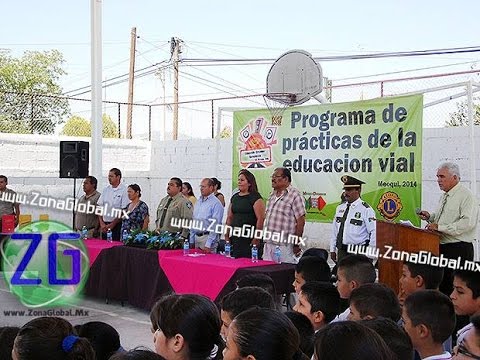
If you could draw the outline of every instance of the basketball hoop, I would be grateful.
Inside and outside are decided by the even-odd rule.
[[[271,115],[272,125],[282,126],[282,122],[283,114],[288,106],[295,102],[296,96],[295,94],[275,93],[271,93],[269,94],[265,94],[263,95],[265,103]]]

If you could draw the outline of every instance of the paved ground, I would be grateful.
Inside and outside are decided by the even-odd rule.
[[[58,310],[70,310],[74,316],[63,316],[74,325],[80,324],[91,321],[103,321],[113,326],[119,332],[121,339],[121,343],[124,348],[129,349],[139,346],[144,346],[153,350],[153,336],[150,331],[150,324],[148,312],[131,307],[127,305],[123,307],[117,302],[107,304],[102,300],[88,298],[83,300],[77,305],[69,308],[55,309]],[[28,314],[29,309],[22,305],[15,296],[10,293],[1,275],[0,276],[0,326],[21,326],[36,316]],[[12,315],[11,311],[26,311],[23,315],[20,314]],[[47,311],[48,309],[39,309],[39,311]]]

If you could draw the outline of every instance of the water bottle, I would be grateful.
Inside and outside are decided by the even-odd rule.
[[[231,257],[231,246],[229,241],[227,240],[226,239],[225,246],[225,256],[227,257]]]
[[[127,241],[128,235],[128,231],[125,229],[124,228],[122,235],[122,241],[125,242]]]
[[[183,247],[183,255],[186,256],[189,254],[190,244],[189,245],[189,240],[187,239],[185,239]]]
[[[252,262],[258,262],[258,249],[256,245],[253,245],[251,252],[252,256]]]
[[[276,263],[280,264],[281,262],[281,251],[280,246],[277,245],[274,252],[274,259]]]
[[[110,228],[108,228],[107,233],[107,241],[109,242],[113,242],[112,237],[112,232]]]
[[[88,231],[86,226],[83,226],[81,232],[81,238],[82,240],[86,240],[88,235]]]

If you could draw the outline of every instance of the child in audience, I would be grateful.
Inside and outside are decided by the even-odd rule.
[[[4,360],[8,360],[12,359],[11,356],[15,338],[17,334],[20,329],[19,327],[0,327],[0,359]]]
[[[395,360],[395,356],[380,336],[375,331],[357,322],[345,321],[332,323],[321,329],[317,332],[315,342],[315,353],[313,359],[318,360]]]
[[[348,316],[348,320],[358,321],[364,319],[371,319],[379,317],[388,318],[396,322],[400,319],[401,315],[400,305],[396,295],[392,289],[383,284],[375,283],[373,284],[365,284],[353,290],[350,296],[350,313]]]
[[[220,335],[221,325],[217,307],[211,300],[204,296],[193,294],[188,294],[180,295],[176,294],[166,296],[160,299],[154,306],[152,310],[157,313],[150,316],[151,320],[156,320],[158,324],[152,324],[152,329],[156,329],[154,336],[154,343],[156,352],[167,360],[185,360],[214,358],[217,354],[222,343]]]
[[[341,259],[338,264],[337,279],[337,289],[341,299],[349,299],[352,291],[362,285],[375,282],[376,278],[376,274],[375,269],[370,259],[364,255],[351,254]],[[336,317],[333,322],[346,320],[350,312],[349,307],[346,310]]]
[[[246,275],[241,278],[236,282],[237,286],[237,289],[249,286],[252,287],[259,287],[267,291],[273,298],[275,303],[278,310],[281,310],[282,306],[280,294],[276,294],[275,284],[272,278],[266,274],[260,273],[250,274]]]
[[[294,306],[293,310],[303,314],[310,320],[315,331],[317,331],[332,321],[336,314],[338,314],[339,304],[339,295],[332,283],[324,282],[311,281],[304,284],[301,288],[296,305]]]
[[[405,262],[402,267],[402,274],[399,280],[399,294],[398,296],[400,304],[403,305],[405,298],[415,291],[425,289],[429,289],[438,290],[440,284],[443,278],[443,268],[424,264],[420,264]]]
[[[25,324],[19,331],[15,340],[12,355],[13,360],[68,360],[72,359],[95,360],[95,353],[88,340],[84,338],[76,336],[72,325],[67,320],[56,317],[40,317],[32,320]]]
[[[453,353],[454,355],[452,359],[460,360],[461,359],[480,359],[480,315],[475,315],[470,319],[472,325],[469,329],[464,332],[462,341],[455,347]]]
[[[404,327],[411,339],[414,347],[421,359],[438,360],[451,358],[451,354],[443,349],[443,343],[453,332],[455,325],[455,314],[453,305],[450,299],[445,295],[435,290],[420,290],[413,293],[406,298],[402,312],[402,318],[404,323]]]
[[[300,350],[310,359],[314,352],[314,347],[315,333],[312,325],[309,319],[304,315],[298,312],[294,311],[288,311],[284,313],[292,322],[298,331],[300,338]]]
[[[454,278],[453,283],[453,291],[450,297],[453,303],[456,314],[462,316],[462,315],[469,316],[480,315],[480,272],[476,271],[462,270],[455,270],[453,274]],[[465,332],[473,327],[471,322],[457,332],[457,344],[460,344],[464,337]]]
[[[104,322],[94,321],[80,325],[74,326],[78,336],[88,339],[94,350],[96,355],[96,360],[107,360],[118,351],[123,351],[120,344],[120,337],[117,331],[110,325]]]
[[[164,360],[166,359],[150,350],[146,349],[143,349],[137,348],[126,352],[119,352],[112,356],[109,360]]]
[[[223,352],[223,360],[237,360],[241,359],[258,360],[294,360],[307,359],[299,349],[300,341],[298,332],[289,319],[283,314],[277,311],[269,309],[250,309],[239,314],[234,320],[228,330],[226,346]]]
[[[222,323],[221,332],[222,338],[225,340],[227,334],[228,328],[235,317],[242,312],[253,307],[275,309],[275,304],[271,295],[264,289],[257,287],[245,287],[236,290],[224,296],[221,302],[221,319]]]
[[[308,281],[316,281],[331,282],[331,273],[330,268],[326,260],[322,258],[315,256],[303,256],[295,267],[295,279],[293,285],[297,294],[300,292],[300,287]]]
[[[380,335],[390,349],[396,356],[398,360],[412,360],[414,352],[412,341],[403,328],[390,319],[379,317],[379,318],[367,320],[361,320],[360,323],[370,328]]]

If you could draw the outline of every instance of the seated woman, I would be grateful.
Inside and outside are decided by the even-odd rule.
[[[221,324],[218,310],[215,304],[208,298],[200,295],[192,294],[186,294],[182,295],[168,295],[159,300],[153,307],[150,316],[154,333],[154,342],[156,352],[167,360],[205,360],[215,358],[219,353],[222,342],[220,334]]]
[[[128,215],[128,219],[123,218],[122,222],[121,233],[122,235],[125,229],[129,233],[134,230],[141,229],[139,230],[144,230],[148,229],[149,217],[149,211],[148,207],[146,203],[140,200],[141,194],[141,190],[139,185],[135,184],[130,184],[127,191],[130,202],[126,209]]]
[[[74,330],[71,324],[64,319],[56,317],[40,317],[32,320],[25,324],[19,331],[14,344],[12,355],[12,360],[74,360],[78,359],[87,360],[95,360],[95,352],[87,339],[74,335]]]
[[[284,314],[274,310],[268,309],[251,309],[243,312],[236,316],[228,328],[226,346],[223,352],[223,360],[300,360],[309,358],[299,350],[300,344],[299,333],[292,323]]]
[[[191,184],[188,182],[183,182],[182,185],[182,195],[187,199],[188,199],[194,206],[197,200],[197,199],[194,194]]]

